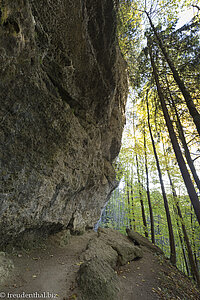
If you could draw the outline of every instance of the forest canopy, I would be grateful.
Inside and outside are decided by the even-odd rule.
[[[127,227],[138,231],[162,248],[169,257],[172,264],[176,265],[184,272],[199,284],[200,252],[200,178],[200,71],[200,41],[199,37],[200,21],[200,7],[197,1],[161,1],[145,1],[123,0],[119,2],[118,32],[120,48],[127,62],[129,78],[130,91],[127,106],[127,121],[120,154],[116,161],[116,169],[120,183],[107,206],[102,217],[102,225],[117,228],[123,232]],[[181,17],[185,11],[189,11],[191,18],[186,24]]]

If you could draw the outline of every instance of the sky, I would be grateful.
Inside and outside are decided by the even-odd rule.
[[[186,10],[183,12],[181,12],[179,20],[176,29],[177,27],[177,29],[181,27],[185,24],[189,22],[194,16],[197,12],[197,9],[195,8],[191,8],[187,10]]]

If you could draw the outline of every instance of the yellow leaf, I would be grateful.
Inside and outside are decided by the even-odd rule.
[[[75,264],[78,266],[81,266],[79,265],[83,264],[82,260],[81,262]]]

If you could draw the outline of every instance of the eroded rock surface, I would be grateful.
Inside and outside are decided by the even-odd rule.
[[[102,208],[116,184],[112,162],[119,152],[124,121],[124,110],[127,88],[125,65],[117,45],[116,32],[116,9],[114,0],[79,0],[75,1],[33,0],[1,0],[0,5],[0,158],[0,239],[2,245],[25,232],[42,230],[48,232],[55,231],[62,227],[70,227],[75,231],[82,231],[93,226],[99,217]]]
[[[135,245],[141,246],[145,246],[148,249],[159,254],[163,254],[164,255],[163,251],[157,246],[152,243],[146,238],[142,236],[142,235],[137,232],[134,231],[127,228],[126,231],[129,238],[133,241]]]
[[[109,264],[102,260],[95,258],[85,262],[80,268],[78,275],[78,285],[81,291],[80,299],[83,300],[94,300],[92,299],[100,300],[104,299],[113,300],[117,299],[117,295],[119,291],[119,280],[116,274]]]
[[[1,286],[9,276],[14,268],[13,262],[9,259],[7,258],[5,253],[4,252],[0,252],[0,288]]]
[[[117,252],[118,256],[118,264],[120,265],[124,265],[133,260],[137,258],[142,258],[143,255],[141,249],[133,243],[128,240],[127,236],[125,236],[121,233],[120,232],[113,229],[105,228],[99,228],[98,232],[99,234],[99,239],[103,241],[105,244],[110,246]]]
[[[98,236],[92,238],[89,242],[85,251],[81,254],[80,259],[83,261],[78,272],[77,280],[78,288],[80,292],[80,296],[82,300],[105,299],[114,300],[118,299],[119,285],[119,279],[115,270],[120,266],[124,265],[133,260],[143,258],[143,253],[141,248],[137,246],[125,236],[118,231],[107,228],[98,228]]]

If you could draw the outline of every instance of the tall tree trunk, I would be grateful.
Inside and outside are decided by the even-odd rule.
[[[174,203],[173,207],[176,218],[178,233],[180,241],[183,254],[183,256],[184,260],[187,273],[188,276],[190,276],[190,272],[189,269],[186,255],[184,246],[184,242],[181,234],[181,228],[179,219],[177,210],[175,205]]]
[[[199,223],[200,225],[200,204],[197,193],[196,192],[189,173],[182,154],[173,126],[171,121],[165,101],[165,100],[160,84],[158,76],[158,74],[156,66],[154,62],[151,46],[149,40],[148,42],[148,46],[153,72],[153,74],[156,84],[158,95],[161,103],[162,109],[167,127],[174,151],[180,170],[191,201],[196,215]]]
[[[176,253],[174,236],[171,219],[168,203],[168,202],[164,186],[160,165],[157,153],[153,136],[151,129],[150,120],[149,108],[148,103],[148,97],[147,99],[147,105],[148,121],[148,125],[151,139],[155,158],[158,172],[161,188],[163,197],[165,210],[167,219],[168,229],[169,233],[170,251],[170,259],[171,263],[175,265],[176,263]]]
[[[184,149],[186,159],[192,174],[195,181],[200,192],[200,180],[196,171],[193,161],[191,157],[190,152],[188,148],[184,133],[183,129],[179,116],[175,103],[170,90],[169,85],[167,78],[166,77],[166,81],[168,89],[169,95],[170,95],[171,103],[173,107],[176,117],[176,124],[179,135],[179,137],[181,141],[182,145]]]
[[[143,224],[144,231],[145,235],[145,237],[148,237],[148,233],[147,224],[145,212],[143,199],[142,195],[141,186],[140,176],[139,169],[138,157],[136,153],[136,158],[137,174],[138,183],[139,195],[140,201],[142,214]]]
[[[151,237],[152,243],[156,244],[155,243],[154,223],[153,212],[152,208],[150,196],[149,181],[148,163],[147,158],[147,151],[146,142],[146,138],[145,123],[144,126],[143,132],[144,138],[144,146],[145,162],[146,179],[146,184],[147,194],[149,209],[150,214],[151,230]],[[147,96],[148,98],[148,94],[147,92]]]
[[[148,239],[148,231],[146,217],[145,212],[143,199],[142,194],[141,188],[142,186],[140,178],[140,174],[139,167],[138,156],[136,152],[136,164],[137,174],[138,186],[139,192],[139,196],[141,207],[142,216],[144,232],[146,238],[147,237]],[[136,136],[134,122],[134,117],[132,120],[134,136],[134,142],[136,146]]]
[[[133,223],[133,229],[136,230],[135,218],[134,207],[134,200],[133,185],[133,171],[131,174],[131,201],[132,209]]]
[[[169,58],[169,53],[167,52],[159,35],[154,25],[148,12],[145,12],[147,16],[151,27],[157,40],[159,46],[172,72],[174,80],[175,80],[184,98],[189,111],[191,116],[192,116],[194,124],[196,125],[196,128],[200,136],[200,115],[197,109],[196,108],[191,96],[190,93],[186,87],[174,65],[170,57]]]
[[[193,217],[193,213],[192,208],[191,206],[191,226],[192,238],[191,236],[192,240],[192,246],[195,260],[197,268],[198,269],[199,269],[198,267],[197,252],[195,240],[195,221]]]
[[[131,215],[132,217],[131,210],[130,197],[130,193],[128,179],[128,175],[126,181],[127,179],[127,195],[128,209],[128,214],[129,224],[129,228],[132,229],[132,220]]]
[[[184,247],[184,243],[183,239],[181,235],[181,230],[180,225],[178,221],[178,217],[177,220],[177,225],[179,237],[180,241],[183,254],[184,261],[185,263],[186,273],[189,277],[190,275],[190,273],[187,260],[186,253]]]
[[[192,249],[190,244],[189,239],[184,222],[184,221],[179,204],[179,203],[176,191],[170,175],[169,169],[167,166],[167,172],[170,184],[172,191],[173,197],[175,202],[177,213],[180,219],[182,227],[183,234],[187,249],[189,262],[190,264],[191,273],[194,279],[198,284],[199,286],[200,282],[200,279],[198,270],[193,256]]]

